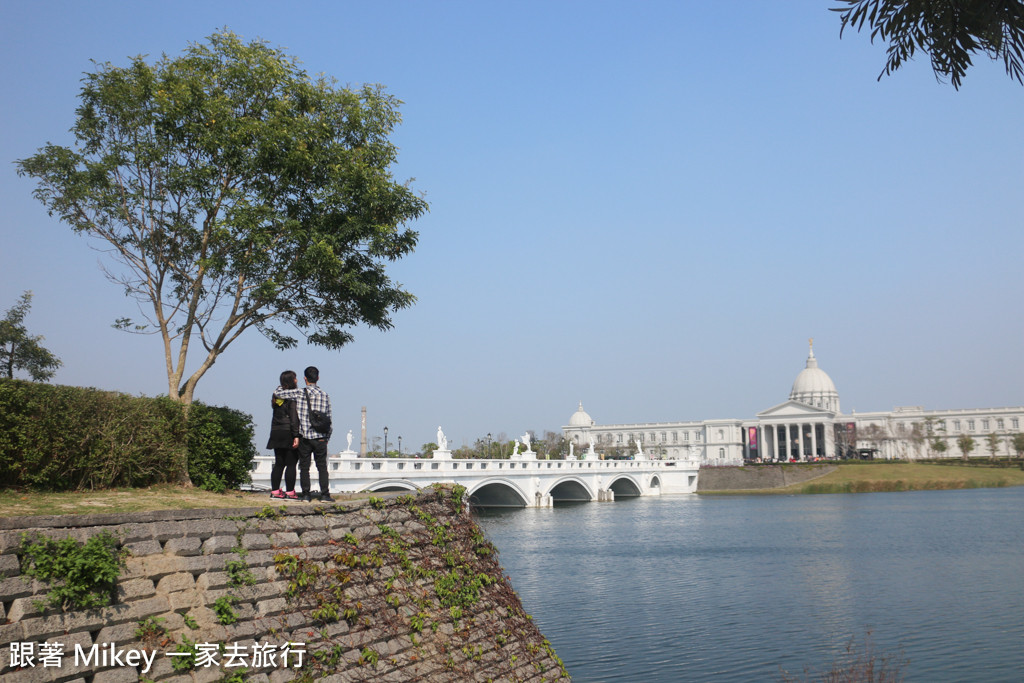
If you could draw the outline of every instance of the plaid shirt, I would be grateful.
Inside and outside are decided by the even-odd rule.
[[[305,389],[284,389],[279,386],[274,392],[274,396],[295,400],[300,424],[300,435],[307,439],[329,439],[331,434],[318,432],[312,429],[309,420],[309,409],[322,412],[332,417],[329,395],[316,385],[308,385]],[[309,402],[307,403],[304,393],[308,393]]]

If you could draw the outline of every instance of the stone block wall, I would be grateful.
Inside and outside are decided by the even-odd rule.
[[[816,465],[760,465],[741,467],[701,467],[698,477],[697,492],[767,489],[783,487],[815,479],[836,470],[836,466],[830,464]]]
[[[565,681],[570,680],[555,652],[524,611],[495,557],[495,550],[463,508],[459,489],[440,488],[413,495],[389,494],[331,505],[294,504],[230,510],[166,511],[120,515],[42,517],[0,520],[0,675],[5,683],[70,680],[76,683],[119,683],[123,681],[199,682],[360,681]],[[48,538],[85,540],[104,532],[115,534],[127,552],[110,605],[86,610],[44,604],[54,585],[23,575],[24,539]]]

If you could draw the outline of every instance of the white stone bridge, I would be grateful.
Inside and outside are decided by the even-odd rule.
[[[678,460],[590,460],[359,458],[334,455],[327,458],[331,473],[331,493],[344,492],[418,490],[437,482],[456,483],[465,487],[472,503],[483,507],[549,507],[558,502],[611,501],[617,498],[695,492],[699,467],[697,462]],[[254,485],[268,488],[273,456],[259,456],[252,475]],[[316,488],[317,475],[315,464],[311,463],[310,478]]]

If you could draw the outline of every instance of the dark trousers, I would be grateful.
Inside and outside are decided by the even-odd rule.
[[[312,455],[317,467],[321,494],[329,494],[329,475],[327,459],[327,439],[311,439],[301,438],[298,450],[298,462],[300,474],[300,483],[304,494],[311,493],[310,470],[310,459]]]
[[[296,465],[298,461],[298,453],[297,449],[287,448],[274,448],[275,461],[271,473],[271,489],[274,491],[279,490],[282,476],[283,473],[286,487],[284,491],[294,491],[296,479]]]

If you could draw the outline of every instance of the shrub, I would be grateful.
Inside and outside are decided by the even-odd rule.
[[[194,485],[217,493],[251,481],[250,469],[257,453],[253,443],[254,431],[252,417],[246,413],[225,407],[214,407],[194,401],[189,410],[188,421],[188,471]]]
[[[54,491],[143,486],[166,481],[173,468],[168,465],[185,457],[185,422],[179,406],[167,399],[141,398],[115,392],[4,379],[0,381],[0,479],[5,486]]]
[[[218,492],[250,481],[250,468],[255,454],[252,417],[227,407],[212,407],[195,401],[188,411],[187,424],[182,406],[165,397],[136,397],[121,393],[84,388],[5,379],[0,379],[0,479],[6,487],[46,491],[86,490],[119,487],[142,487],[169,481],[182,468],[174,465],[187,457],[189,475],[196,486]]]

